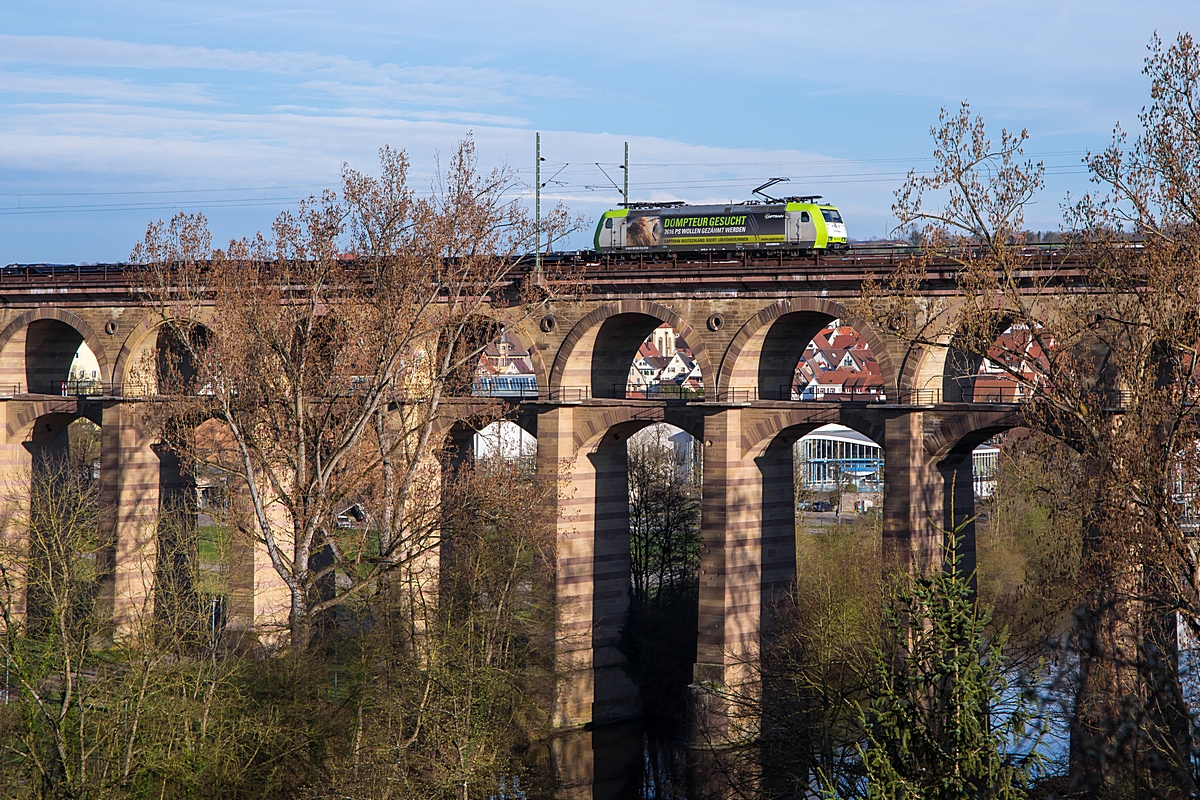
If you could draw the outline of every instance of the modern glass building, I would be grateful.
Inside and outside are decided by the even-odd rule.
[[[973,483],[975,496],[979,498],[985,498],[993,496],[995,492],[1000,449],[989,441],[978,447],[973,451],[972,456]]]
[[[480,396],[517,398],[522,399],[538,397],[538,388],[536,377],[531,374],[498,374],[500,375],[477,376],[472,387],[472,394]]]
[[[829,424],[817,429],[799,440],[796,454],[797,468],[806,489],[827,491],[852,483],[861,491],[872,492],[881,490],[883,478],[883,449],[868,437],[843,425]]]
[[[796,468],[804,483],[804,489],[829,492],[839,486],[854,485],[860,492],[873,492],[882,490],[884,460],[882,448],[867,436],[842,425],[830,424],[817,429],[798,441],[796,455]],[[995,492],[999,447],[989,441],[974,450],[972,459],[974,492],[977,497],[991,497]]]

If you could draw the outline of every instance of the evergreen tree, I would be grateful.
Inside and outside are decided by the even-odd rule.
[[[986,638],[991,611],[975,602],[969,576],[961,575],[957,553],[960,528],[947,534],[945,568],[931,575],[899,577],[885,615],[883,644],[875,653],[875,675],[863,721],[866,736],[862,754],[867,780],[866,795],[869,800],[960,800],[1018,800],[1025,797],[1033,769],[1040,763],[1031,699],[1012,686],[1005,674],[1004,633]]]

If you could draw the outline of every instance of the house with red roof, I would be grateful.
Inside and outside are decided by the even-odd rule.
[[[884,386],[881,372],[868,344],[854,328],[841,324],[839,320],[835,320],[814,336],[805,349],[795,371],[791,395],[793,399],[842,401],[884,399]],[[767,387],[766,391],[773,391],[773,387]]]

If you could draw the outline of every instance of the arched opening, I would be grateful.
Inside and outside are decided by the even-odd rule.
[[[808,343],[824,328],[828,326],[835,318],[826,313],[805,310],[782,314],[765,329],[754,337],[757,342],[757,358],[744,365],[739,365],[738,373],[753,371],[752,379],[756,382],[758,397],[762,399],[791,399],[798,364],[801,360]],[[730,383],[731,388],[741,385],[752,376],[748,374],[743,376],[734,376]]]
[[[745,619],[740,628],[755,630],[759,670],[747,677],[762,693],[756,705],[764,790],[782,795],[798,785],[810,785],[815,776],[840,774],[840,754],[856,744],[846,733],[853,721],[851,708],[829,700],[852,689],[857,666],[870,660],[870,645],[879,626],[882,562],[883,451],[878,442],[847,426],[802,421],[778,430],[755,450],[754,466],[761,493],[761,506],[756,521],[761,572],[758,626]]]
[[[1070,709],[1078,700],[1081,661],[1079,610],[1086,607],[1088,578],[1082,573],[1085,548],[1084,518],[1088,497],[1084,464],[1078,453],[1044,435],[1020,426],[998,431],[972,450],[975,520],[972,527],[975,549],[976,589],[979,602],[991,610],[993,630],[1006,630],[1010,669],[1051,708]],[[1071,738],[1069,714],[1049,713],[1040,720],[1045,751],[1067,752]]]
[[[186,330],[173,327],[164,327],[160,329],[155,341],[154,362],[155,381],[161,394],[191,395],[203,393],[206,388],[197,382],[202,380],[200,367],[196,362],[197,354],[202,353],[209,343],[210,330],[202,325],[195,325]]]
[[[832,423],[791,429],[782,433],[783,439],[773,447],[777,450],[790,444],[790,471],[783,475],[785,464],[771,464],[774,481],[791,488],[794,512],[791,529],[797,533],[793,548],[797,559],[794,574],[780,575],[773,583],[784,587],[795,578],[796,589],[816,591],[818,586],[834,579],[840,585],[863,585],[863,580],[874,581],[881,572],[878,560],[885,498],[884,485],[885,453],[880,443],[856,429],[842,424]],[[846,559],[847,552],[857,553],[855,557]],[[769,447],[763,458],[774,452]],[[784,536],[782,524],[777,535]]]
[[[645,749],[642,785],[656,786],[664,797],[686,786],[685,762],[676,744],[686,733],[689,685],[692,681],[697,647],[703,458],[701,445],[690,433],[667,423],[656,423],[632,434],[626,442],[629,556],[628,607],[618,648],[625,657],[625,668],[640,692]]]
[[[65,394],[73,396],[84,396],[104,394],[104,380],[98,360],[85,341],[81,341],[71,362]]]
[[[589,398],[640,399],[690,399],[700,396],[712,372],[712,363],[704,343],[686,320],[667,307],[644,301],[621,301],[594,309],[575,324],[559,348],[551,372],[549,392],[553,399],[580,400]],[[639,359],[650,358],[639,366]]]
[[[583,740],[592,754],[591,777],[596,791],[608,797],[642,797],[647,786],[657,787],[655,796],[682,796],[686,781],[685,741],[689,686],[693,681],[698,632],[701,460],[699,442],[677,425],[630,418],[627,414],[610,416],[599,425],[566,467],[569,481],[557,493],[556,657],[566,668],[556,693],[555,718],[588,728]],[[555,420],[549,418],[547,437]]]
[[[5,589],[18,594],[4,599],[17,620],[26,612],[31,636],[73,636],[53,623],[61,620],[73,631],[99,631],[106,623],[100,590],[109,567],[101,508],[100,427],[89,419],[66,413],[51,413],[36,417],[24,443],[6,445],[5,516],[6,540],[25,545],[5,554],[6,579]],[[64,641],[60,644],[71,647],[86,643]]]
[[[252,615],[245,607],[253,590],[253,576],[240,574],[239,567],[245,570],[246,534],[238,532],[239,517],[247,512],[240,496],[245,487],[229,472],[238,464],[228,426],[211,417],[197,425],[190,436],[194,454],[188,465],[175,451],[160,451],[160,505],[171,517],[167,530],[177,535],[175,568],[182,568],[184,559],[194,559],[184,572],[195,596],[182,598],[193,602],[204,633],[215,641],[231,623],[246,625]]]
[[[65,323],[52,319],[31,321],[26,330],[25,349],[25,378],[29,393],[64,395],[76,353],[83,344],[83,335]]]
[[[702,399],[704,395],[704,385],[699,365],[687,341],[668,323],[661,323],[648,334],[638,348],[637,355],[629,369],[624,396],[631,399]]]
[[[880,514],[882,508],[884,469],[883,448],[875,441],[853,429],[839,424],[826,424],[802,437],[795,445],[795,479],[798,510],[818,514],[834,513],[839,520],[841,515]]]
[[[1003,618],[1022,613],[1029,615],[1023,626],[1012,625],[1014,632],[1033,623],[1050,622],[1036,606],[1064,593],[1073,582],[1068,573],[1077,563],[1081,541],[1081,496],[1075,487],[1084,471],[1078,455],[1064,445],[1020,426],[998,431],[972,450],[976,547],[979,595]],[[1069,614],[1069,604],[1058,610]]]
[[[791,400],[846,402],[883,402],[886,398],[883,376],[875,354],[867,341],[857,329],[834,318],[813,336],[806,345],[795,368],[789,396]]]
[[[640,356],[640,351],[653,336],[654,331],[663,323],[658,318],[641,313],[623,313],[611,316],[604,320],[597,332],[590,359],[590,384],[592,397],[615,398],[626,398],[629,392],[630,380]],[[645,388],[640,382],[633,385],[635,394],[646,394]]]
[[[872,402],[885,399],[884,386],[895,385],[894,369],[879,337],[869,328],[856,329],[844,315],[845,308],[829,301],[817,300],[811,302],[783,301],[762,311],[743,326],[730,345],[721,369],[722,396],[737,401],[749,399],[774,400],[846,400]]]
[[[127,457],[123,469],[130,474],[156,478],[122,504],[137,506],[130,509],[130,529],[121,535],[132,538],[152,534],[153,615],[182,647],[215,647],[224,642],[238,645],[248,633],[266,642],[286,623],[288,604],[287,588],[273,567],[264,544],[260,542],[241,459],[229,427],[218,418],[187,415],[165,421],[163,439],[138,448]],[[267,514],[280,542],[288,542],[290,521],[283,507],[268,501]],[[226,631],[233,633],[236,639],[225,639]]]
[[[474,432],[471,441],[471,448],[476,460],[487,460],[498,459],[520,463],[530,468],[536,456],[537,438],[515,422],[506,419],[493,422]]]
[[[976,526],[978,521],[976,501],[983,496],[977,489],[986,491],[988,483],[983,476],[976,477],[976,468],[983,469],[992,461],[991,447],[984,447],[990,442],[994,442],[1009,429],[1008,425],[981,427],[966,434],[936,464],[942,480],[942,529],[955,532],[958,543],[958,558],[959,568],[963,575],[974,576],[977,564]]]
[[[141,396],[164,395],[183,396],[211,392],[212,387],[203,384],[202,370],[195,359],[210,344],[211,330],[204,325],[194,324],[185,328],[165,324],[152,329],[134,345],[126,360],[118,360],[118,379],[122,381],[122,390],[125,396]]]
[[[984,344],[970,341],[970,337],[959,335],[952,340],[945,355],[942,383],[942,398],[943,402],[1019,403],[1030,397],[1049,364],[1048,352],[1055,344],[1028,327],[998,321],[993,336]]]
[[[102,367],[80,331],[68,324],[56,319],[36,319],[16,332],[6,343],[0,356],[0,390],[13,394],[36,394],[62,396],[73,395],[92,395],[102,393],[105,380]]]
[[[20,314],[0,332],[0,393],[10,395],[31,394],[60,396],[103,393],[110,377],[107,355],[98,345],[98,341],[85,321],[65,310],[40,307]]]
[[[231,553],[235,538],[238,486],[223,465],[236,466],[227,427],[211,417],[197,424],[194,420],[175,420],[166,442],[150,445],[157,460],[158,495],[156,524],[155,615],[170,631],[202,641],[218,642],[229,620],[232,573]],[[183,377],[174,361],[162,370],[160,386],[178,385],[194,378],[194,373]],[[159,346],[160,364],[164,348]]]
[[[539,386],[530,350],[510,331],[504,330],[485,346],[480,353],[470,392],[475,395],[521,400],[538,398]]]

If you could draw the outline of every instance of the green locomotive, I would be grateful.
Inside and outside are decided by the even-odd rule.
[[[848,247],[846,228],[838,209],[831,205],[816,202],[819,195],[771,202],[721,205],[686,205],[682,203],[632,203],[622,208],[604,212],[597,224],[594,240],[595,252],[603,254],[627,254],[716,251],[722,252],[774,250],[803,251],[844,249]]]

